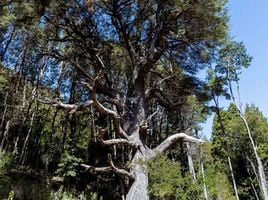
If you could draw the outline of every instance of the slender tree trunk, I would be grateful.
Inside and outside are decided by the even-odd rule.
[[[32,104],[35,100],[36,96],[41,96],[39,95],[38,95],[38,91],[39,85],[43,77],[46,67],[45,58],[43,58],[42,61],[40,70],[37,77],[37,81],[34,83],[33,88],[31,92],[31,98],[29,104]],[[38,104],[35,109],[31,115],[30,126],[23,144],[20,160],[20,163],[24,164],[25,163],[27,148],[28,142],[32,131],[34,119],[36,114],[36,112],[38,109]],[[26,96],[26,92],[23,92],[23,108],[25,107],[26,103],[25,104]],[[27,86],[27,82],[26,81],[25,86],[26,86]]]
[[[250,180],[251,182],[251,186],[254,192],[254,194],[256,198],[256,200],[259,200],[258,194],[253,183],[254,183],[250,175],[248,167],[247,168],[247,172],[248,170]]]
[[[200,158],[200,166],[203,182],[203,190],[205,199],[208,200],[208,195],[206,186],[205,173],[203,163],[203,158],[202,153],[201,151]]]
[[[187,141],[186,146],[187,144],[187,155],[188,159],[189,171],[192,176],[194,182],[196,182],[196,176],[194,167],[192,158],[192,154],[190,145]]]
[[[229,169],[230,169],[232,180],[235,193],[236,199],[239,200],[239,198],[236,184],[233,172],[231,161],[229,155],[228,157]]]
[[[111,119],[109,122],[111,134],[112,134],[112,138],[115,139],[116,137],[114,127],[112,121],[111,123]],[[115,145],[113,147],[114,157],[116,160],[117,154],[117,146]]]
[[[23,164],[25,163],[27,155],[26,157],[26,155],[28,142],[31,134],[34,120],[35,114],[35,112],[33,112],[31,117],[30,126],[28,130],[27,135],[24,141],[22,148],[20,160],[20,163]]]
[[[49,138],[49,139],[52,144],[53,136],[53,135],[56,131],[55,125],[57,114],[58,116],[58,109],[56,109],[53,115],[52,119],[51,130]]]
[[[257,148],[252,137],[251,132],[249,128],[248,124],[245,118],[241,112],[240,115],[246,127],[249,138],[253,149],[254,154],[256,158],[258,167],[258,173],[260,184],[264,199],[267,200],[268,200],[268,196],[267,187],[266,177],[264,172],[264,168],[261,160],[257,152]]]
[[[93,135],[93,140],[96,144],[97,140],[95,126],[95,121],[94,110],[91,106],[90,110],[91,108],[91,113],[90,111],[91,115],[91,138]]]
[[[23,90],[23,95],[22,104],[21,111],[23,111],[23,110],[26,106],[27,100],[26,100],[27,86],[27,80],[25,77],[25,80]]]
[[[1,132],[0,136],[0,140],[2,136],[2,131],[5,118],[7,110],[7,104],[8,92],[6,92],[4,103],[4,109],[2,117],[0,127],[0,132],[1,130],[0,134]]]
[[[252,182],[252,179],[250,177],[251,181],[251,186],[254,192],[254,194],[256,198],[256,200],[259,200],[259,198],[256,190]]]
[[[247,156],[246,157],[246,158],[249,162],[251,166],[255,176],[259,185],[260,188],[261,183],[260,185],[260,181],[257,173],[256,168],[252,160]]]
[[[229,88],[232,100],[237,109],[240,116],[245,126],[254,154],[255,157],[257,162],[258,168],[258,170],[259,182],[262,194],[263,194],[264,200],[268,200],[268,195],[266,178],[263,165],[261,160],[257,152],[257,148],[254,141],[252,136],[251,131],[248,124],[246,119],[241,108],[242,107],[237,105],[241,105],[240,100],[240,94],[238,81],[236,81],[237,87],[237,91],[239,100],[239,104],[236,103],[236,100],[233,91],[231,80],[229,77],[230,71],[229,67],[227,70],[227,73]]]
[[[2,152],[4,148],[4,143],[7,138],[9,132],[10,124],[10,120],[8,121],[7,122],[3,136],[3,137],[0,144],[0,152]]]
[[[21,121],[20,127],[18,131],[18,134],[15,141],[14,145],[13,154],[16,154],[18,149],[18,146],[19,142],[23,127],[27,118],[27,116],[26,114],[23,118],[22,123]]]
[[[7,102],[8,92],[6,92],[4,103],[4,110],[1,121],[0,128],[0,132],[2,130],[6,115],[7,109]],[[0,137],[1,139],[1,134]]]
[[[12,30],[9,34],[10,36],[7,42],[6,43],[5,47],[4,47],[2,52],[0,54],[0,61],[2,61],[3,63],[4,57],[5,55],[12,40],[13,40],[15,33],[15,28],[14,26]]]

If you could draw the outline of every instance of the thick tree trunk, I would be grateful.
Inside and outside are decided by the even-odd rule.
[[[132,160],[131,173],[134,174],[135,179],[127,195],[126,200],[147,200],[149,199],[148,188],[148,174],[146,166],[146,161],[148,161],[154,158],[157,154],[158,153],[162,153],[176,143],[180,141],[187,142],[201,143],[205,141],[203,141],[187,135],[188,134],[182,133],[178,133],[171,136],[166,139],[154,149],[151,149],[143,145],[138,148],[136,153],[133,159]],[[202,171],[204,175],[204,170],[203,170]],[[138,135],[136,134],[138,133],[134,134],[132,135]],[[202,164],[202,170],[203,169],[203,165]]]
[[[135,179],[133,183],[130,188],[126,197],[126,200],[149,200],[148,187],[148,173],[147,171],[145,162],[149,159],[148,158],[146,155],[145,148],[143,147],[141,148],[144,150],[140,151],[138,150],[133,159],[132,164],[131,172],[134,174],[135,178]]]

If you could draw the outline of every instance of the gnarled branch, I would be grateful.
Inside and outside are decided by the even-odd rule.
[[[171,109],[176,108],[182,105],[182,103],[180,102],[176,103],[172,102],[172,100],[167,97],[161,89],[153,88],[146,91],[146,97],[148,100],[152,99],[156,99],[157,103],[163,107],[166,108]]]
[[[88,171],[98,173],[108,172],[112,172],[111,171],[117,174],[122,176],[126,176],[130,178],[131,179],[135,179],[135,176],[131,173],[123,169],[120,169],[116,167],[113,163],[112,158],[110,154],[108,154],[108,162],[109,166],[105,167],[96,167],[84,164],[81,164],[81,166],[85,168],[87,172]]]
[[[73,113],[79,110],[82,110],[92,105],[93,103],[92,99],[85,102],[76,104],[69,104],[63,103],[55,99],[52,99],[44,98],[42,99],[37,99],[37,101],[38,101],[45,104],[49,104],[55,107],[60,109],[64,109],[68,111],[70,112],[68,113]]]
[[[184,142],[199,143],[203,143],[206,141],[188,135],[184,133],[179,133],[172,135],[167,138],[160,144],[154,149],[153,150],[156,154],[157,152],[161,153],[163,152],[176,143],[180,141]]]
[[[126,138],[126,139],[130,140],[128,135],[126,133],[122,128],[120,125],[120,115],[116,112],[103,106],[97,98],[96,89],[96,81],[100,78],[101,72],[100,73],[95,79],[94,82],[92,89],[92,99],[99,112],[111,117],[113,120],[114,126],[116,133],[122,137]]]
[[[99,129],[98,138],[98,142],[103,145],[109,146],[114,145],[126,145],[134,148],[138,148],[139,145],[135,142],[133,141],[129,141],[126,139],[121,139],[123,138],[116,139],[104,140],[103,137],[105,133],[106,129],[100,128]]]

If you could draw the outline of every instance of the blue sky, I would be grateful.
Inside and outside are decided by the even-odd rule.
[[[240,79],[240,85],[241,101],[244,106],[247,102],[248,104],[254,103],[263,112],[266,117],[268,116],[268,0],[229,0],[228,6],[230,19],[229,24],[231,36],[233,36],[236,41],[243,41],[246,47],[248,52],[253,58],[253,60],[250,67],[242,72]],[[213,117],[210,117],[204,125],[203,128],[203,134],[210,138],[211,132],[211,126]],[[223,107],[229,105],[229,102],[222,100],[220,105]]]

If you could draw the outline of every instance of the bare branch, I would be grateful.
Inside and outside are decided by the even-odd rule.
[[[104,140],[100,141],[101,143],[101,144],[109,146],[112,145],[126,145],[136,148],[138,148],[139,145],[132,141],[129,141],[125,139],[112,139],[108,140]]]
[[[108,154],[108,162],[109,166],[105,167],[96,167],[84,164],[82,164],[80,165],[86,169],[86,171],[98,173],[109,172],[113,172],[117,174],[122,176],[126,176],[130,178],[131,179],[135,179],[135,176],[131,173],[130,173],[127,171],[126,170],[117,168],[113,163],[112,158],[110,154]]]
[[[91,172],[91,173],[94,172],[98,173],[105,172],[111,172],[112,170],[110,166],[106,167],[96,167],[84,164],[82,164],[80,165],[86,169],[84,170]]]
[[[99,111],[100,112],[109,116],[113,118],[113,119],[117,119],[120,118],[119,114],[114,111],[109,109],[105,107],[98,101],[96,91],[96,80],[98,80],[100,76],[99,74],[95,79],[94,82],[94,84],[92,88],[92,99],[95,105]]]
[[[127,145],[131,147],[138,148],[139,145],[137,143],[133,141],[129,141],[125,139],[116,139],[104,140],[103,137],[105,133],[106,129],[100,128],[99,129],[98,138],[98,142],[102,144],[103,145],[109,146],[114,145]]]
[[[82,110],[92,105],[93,103],[92,99],[85,102],[76,104],[66,104],[59,101],[55,99],[51,99],[45,98],[43,99],[37,99],[37,101],[38,101],[45,104],[49,104],[55,107],[60,109],[64,109],[68,111],[70,112],[68,113],[73,113],[79,110]]]
[[[155,115],[159,112],[158,107],[157,110],[153,113],[147,117],[147,123],[149,123]]]
[[[163,152],[176,143],[180,141],[185,142],[200,143],[204,143],[205,141],[196,138],[188,135],[184,133],[177,133],[167,138],[153,150],[155,153],[160,152],[160,153]]]
[[[101,104],[97,98],[96,89],[96,81],[99,79],[102,72],[100,72],[100,74],[94,79],[94,83],[92,89],[92,99],[99,112],[111,117],[113,120],[115,130],[117,134],[129,140],[129,137],[125,132],[120,125],[120,115],[116,112],[112,110],[107,108]]]
[[[146,97],[149,101],[150,99],[154,99],[156,100],[158,104],[165,108],[171,109],[176,108],[182,105],[182,103],[180,102],[176,103],[172,101],[172,100],[167,97],[161,89],[153,88],[146,91]]]
[[[114,166],[111,155],[109,153],[108,155],[108,162],[110,166],[112,169],[112,171],[118,174],[126,176],[132,179],[135,179],[135,176],[131,173],[130,173],[127,171],[123,169],[120,169]]]
[[[106,98],[102,100],[102,102],[106,102],[116,106],[118,108],[116,109],[123,110],[124,106],[122,102],[120,100],[112,98]]]
[[[70,63],[73,66],[87,79],[92,82],[93,80],[92,78],[86,70],[76,61],[74,61],[69,58],[65,56],[60,54],[59,52],[56,52],[45,50],[44,49],[42,54],[45,55],[53,57],[59,60],[63,60]]]
[[[162,90],[161,84],[165,81],[173,77],[175,77],[175,75],[170,75],[160,80],[157,84]]]

